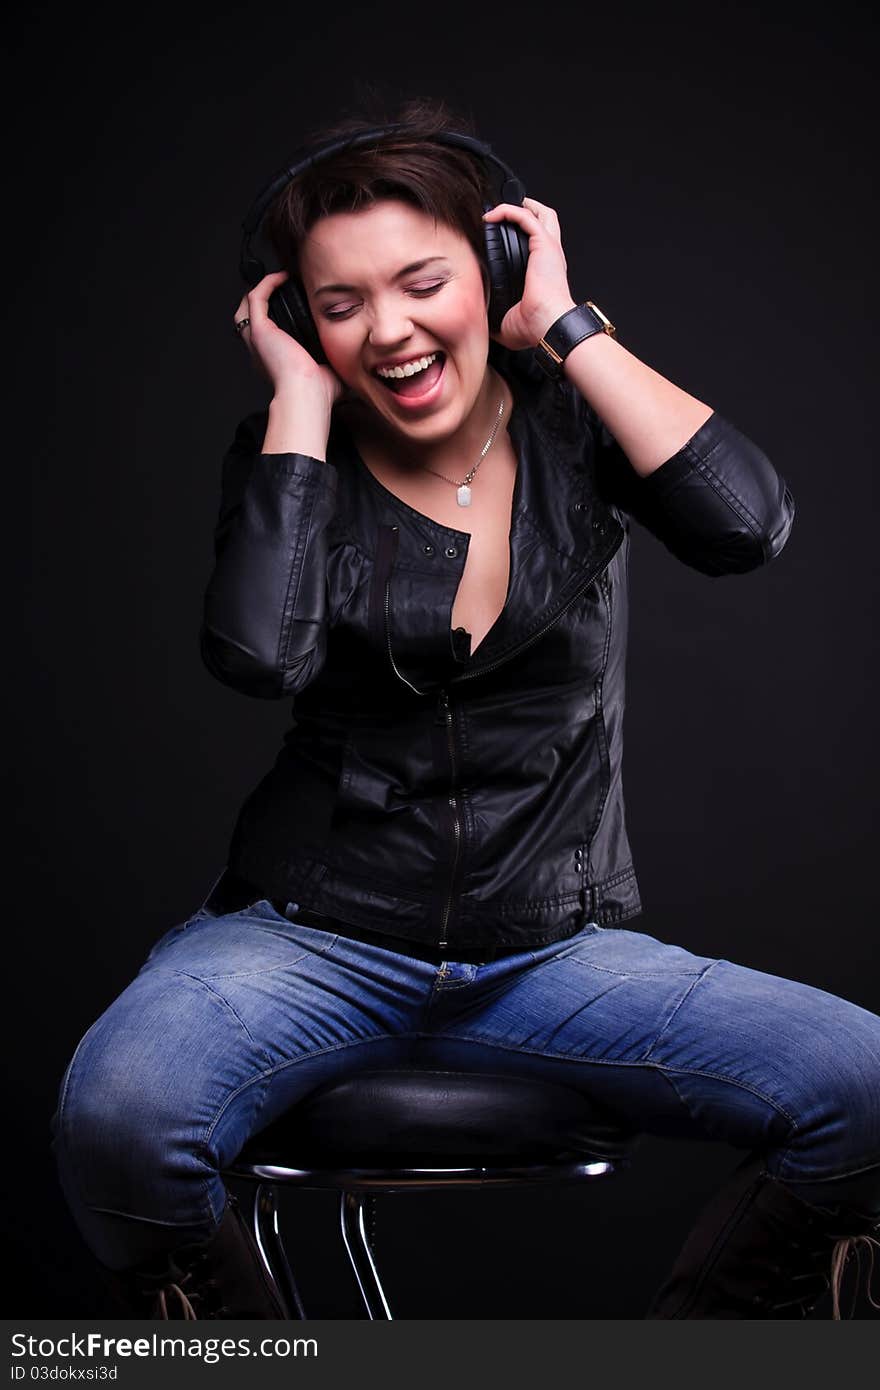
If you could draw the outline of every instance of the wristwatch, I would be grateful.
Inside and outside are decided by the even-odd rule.
[[[549,328],[534,349],[534,357],[548,376],[555,380],[563,376],[563,361],[576,345],[595,333],[603,331],[612,336],[616,333],[616,328],[591,300],[564,312]]]

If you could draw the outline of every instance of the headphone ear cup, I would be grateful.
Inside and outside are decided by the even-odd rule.
[[[323,365],[327,363],[305,294],[299,282],[294,277],[290,277],[274,291],[269,299],[267,309],[269,316],[276,325],[284,330],[305,348],[317,363]]]
[[[517,225],[507,220],[496,223],[484,223],[484,229],[490,284],[490,296],[488,315],[490,332],[497,333],[508,310],[521,300],[524,290],[529,250],[529,236]],[[490,210],[492,205],[486,203],[484,211]]]

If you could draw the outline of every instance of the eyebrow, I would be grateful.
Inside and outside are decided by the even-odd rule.
[[[432,256],[412,263],[399,270],[392,278],[396,281],[411,273],[417,271],[434,262],[449,260],[443,256]],[[345,292],[354,290],[358,287],[352,285],[336,283],[321,286],[314,291],[315,295],[327,292]]]

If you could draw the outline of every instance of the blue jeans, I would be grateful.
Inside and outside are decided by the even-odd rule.
[[[767,1169],[809,1202],[847,1202],[880,1215],[880,1016],[820,989],[721,959],[706,958],[639,932],[587,923],[573,938],[478,965],[453,961],[435,964],[296,922],[297,903],[280,912],[265,898],[232,913],[213,910],[203,907],[160,937],[136,976],[85,1033],[66,1068],[53,1121],[53,1148],[65,1197],[86,1244],[104,1265],[117,1269],[211,1232],[224,1210],[225,1190],[220,1173],[248,1140],[316,1086],[367,1068],[410,1063],[457,1069],[501,1070],[584,1089],[642,1133],[717,1140],[764,1154]]]

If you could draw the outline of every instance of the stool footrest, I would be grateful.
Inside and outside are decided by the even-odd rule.
[[[230,1176],[247,1180],[319,1189],[333,1189],[345,1191],[383,1191],[442,1188],[454,1186],[484,1186],[554,1184],[613,1175],[627,1161],[599,1157],[558,1163],[500,1166],[429,1166],[423,1167],[318,1169],[289,1167],[281,1164],[236,1160],[223,1171]]]

